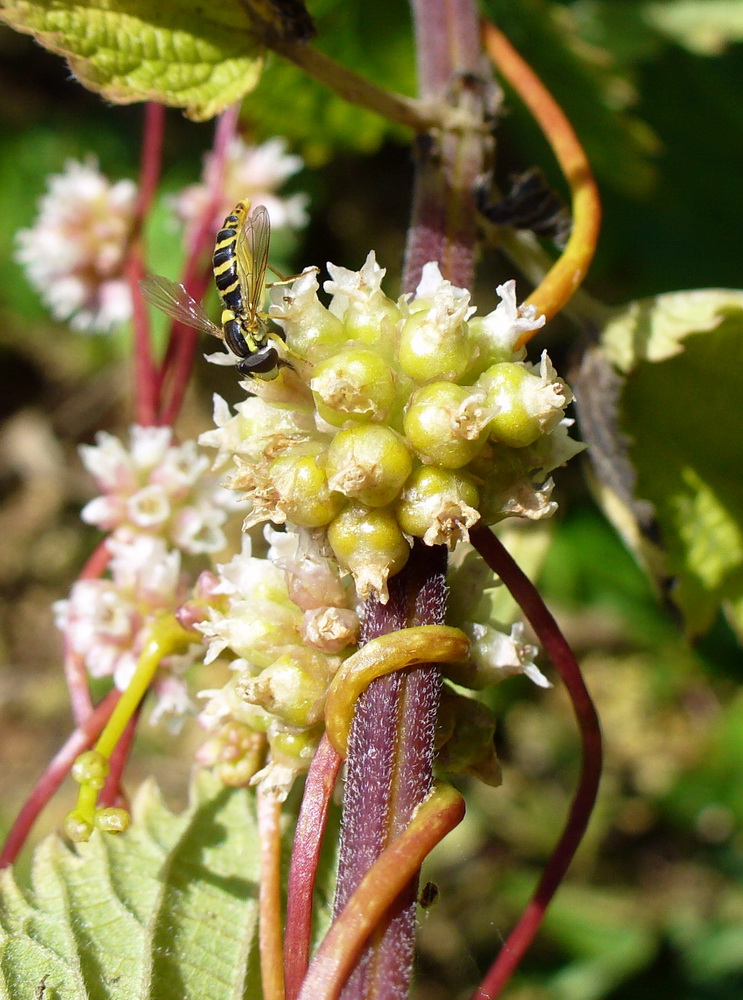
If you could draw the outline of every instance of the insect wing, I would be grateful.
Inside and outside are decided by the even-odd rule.
[[[270,238],[270,219],[265,206],[258,206],[248,216],[243,227],[238,231],[235,248],[239,278],[243,291],[246,310],[251,318],[255,317],[262,305],[262,301],[269,250]]]
[[[169,316],[189,326],[207,333],[223,338],[222,330],[211,321],[201,305],[192,298],[183,285],[174,282],[161,275],[151,275],[139,281],[139,287],[147,301]]]

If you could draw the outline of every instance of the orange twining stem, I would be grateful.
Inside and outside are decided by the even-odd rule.
[[[594,255],[600,227],[601,209],[598,191],[586,154],[569,120],[541,81],[508,40],[505,35],[489,22],[482,22],[484,46],[500,73],[518,93],[540,126],[554,153],[571,191],[573,223],[572,232],[564,251],[524,304],[532,305],[549,320],[563,308],[584,279]],[[529,340],[536,331],[523,334],[517,347]]]

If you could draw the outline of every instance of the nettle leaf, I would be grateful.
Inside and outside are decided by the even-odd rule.
[[[619,406],[620,429],[629,438],[629,455],[636,473],[636,496],[652,503],[666,554],[666,571],[672,581],[670,596],[683,612],[689,632],[696,635],[708,629],[722,603],[738,632],[743,633],[743,479],[742,471],[743,411],[739,401],[743,353],[743,291],[714,289],[667,294],[634,303],[614,313],[602,336],[607,359],[626,376]]]
[[[209,775],[201,772],[194,784],[191,807],[179,816],[165,807],[153,782],[146,783],[135,798],[132,827],[121,836],[94,834],[90,842],[70,851],[57,836],[48,837],[34,853],[30,891],[21,891],[9,868],[0,875],[0,997],[9,1000],[42,995],[68,1000],[142,1000],[156,996],[160,1000],[234,1000],[241,997],[257,1000],[262,996],[257,955],[258,845],[253,792],[225,788]]]
[[[200,0],[163,0],[155,5],[148,0],[0,0],[0,17],[17,30],[30,34],[43,46],[67,58],[71,70],[84,86],[119,104],[148,100],[186,109],[190,118],[199,121],[212,117],[250,91],[258,81],[263,63],[263,49],[251,31],[245,6],[236,0],[205,4]]]

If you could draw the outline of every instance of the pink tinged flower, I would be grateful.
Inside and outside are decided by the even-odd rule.
[[[94,333],[104,333],[130,320],[132,310],[130,293],[123,273],[137,192],[136,186],[130,179],[112,183],[100,172],[96,159],[89,157],[84,163],[68,159],[62,173],[48,177],[47,192],[40,198],[38,215],[33,227],[18,232],[16,259],[24,268],[29,281],[57,320],[69,320],[73,328]]]
[[[157,534],[183,551],[194,555],[217,552],[225,547],[226,541],[222,528],[229,511],[236,508],[236,497],[222,488],[214,474],[208,472],[209,459],[200,453],[194,441],[174,444],[172,429],[165,427],[135,427],[131,428],[129,448],[113,436],[101,431],[96,437],[96,445],[81,447],[81,458],[104,494],[87,503],[81,514],[83,520],[107,531]]]
[[[268,210],[272,225],[276,229],[286,228],[299,229],[306,225],[308,196],[303,193],[282,197],[275,193],[287,179],[303,168],[301,157],[287,153],[285,139],[276,137],[258,146],[249,145],[237,136],[230,143],[224,165],[219,165],[211,153],[205,157],[202,182],[188,186],[173,200],[177,217],[191,229],[197,224],[210,201],[217,182],[222,194],[213,222],[216,229],[239,200],[249,200],[253,206],[264,205]]]

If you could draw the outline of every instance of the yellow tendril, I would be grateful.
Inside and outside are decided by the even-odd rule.
[[[332,682],[328,691],[325,713],[326,733],[331,744],[341,757],[347,757],[348,738],[356,701],[373,679],[405,668],[424,663],[461,662],[469,657],[470,640],[460,629],[442,625],[427,625],[403,629],[374,638],[345,660]]]
[[[182,627],[172,615],[160,617],[153,625],[129,686],[123,693],[94,748],[77,757],[72,773],[81,786],[76,807],[67,816],[64,824],[67,835],[75,842],[87,840],[95,827],[112,833],[119,832],[127,827],[130,819],[126,810],[114,808],[96,809],[98,796],[108,774],[110,757],[125,729],[147,691],[160,664],[166,656],[185,652],[194,637]]]

